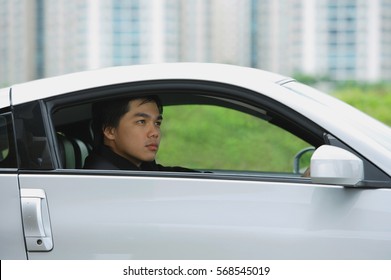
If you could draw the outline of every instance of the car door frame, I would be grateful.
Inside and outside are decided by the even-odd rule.
[[[9,148],[6,166],[0,166],[0,219],[0,259],[4,260],[9,259],[27,259],[24,235],[23,232],[20,198],[16,152],[12,113],[10,106],[0,109],[0,117],[7,117],[6,124]]]

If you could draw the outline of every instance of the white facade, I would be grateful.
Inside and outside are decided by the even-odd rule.
[[[251,57],[250,50],[250,42],[251,38],[250,31],[250,0],[189,0],[181,2],[181,32],[180,39],[181,55],[180,59],[183,61],[200,62],[214,62],[249,66]]]
[[[8,85],[9,81],[16,82],[20,82],[37,78],[36,77],[35,60],[37,50],[36,22],[35,14],[31,13],[35,10],[35,1],[21,0],[19,5],[14,5],[14,1],[0,0],[0,81],[0,87]]]
[[[212,15],[211,17],[212,9],[211,4],[205,1],[193,0],[189,0],[180,2],[180,16],[181,20],[180,39],[180,59],[183,61],[188,61],[207,62],[211,60],[212,54],[212,43],[213,33],[211,27]]]
[[[87,68],[88,39],[87,16],[88,6],[82,1],[57,0],[59,1],[45,1],[45,5],[44,9],[45,15],[45,53],[44,60],[45,76],[53,76],[82,70]]]
[[[259,16],[262,20],[259,29],[260,46],[259,67],[265,69],[289,75],[301,73],[338,80],[355,80],[368,81],[391,80],[391,0],[345,0],[341,1],[321,0],[317,1],[307,0],[280,0],[262,2]]]
[[[248,0],[131,0],[127,1],[115,0],[28,0],[14,1],[0,0],[0,86],[55,75],[110,66],[184,61],[191,62],[215,62],[255,67],[288,75],[303,74],[340,80],[354,80],[375,81],[391,79],[391,0],[344,0],[340,1],[324,0],[276,0],[270,1]]]
[[[178,41],[175,28],[178,26],[176,8],[177,0],[142,1],[138,0],[126,1],[93,0],[81,1],[72,1],[68,0],[52,1],[47,1],[46,11],[47,19],[46,24],[48,30],[46,46],[46,75],[50,76],[65,73],[112,66],[169,61],[176,60],[178,51],[176,45]]]

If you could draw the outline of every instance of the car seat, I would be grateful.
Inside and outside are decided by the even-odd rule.
[[[88,147],[84,142],[79,139],[74,138],[65,136],[64,134],[59,132],[57,134],[59,145],[62,167],[68,169],[78,169],[83,168],[84,162],[90,151]]]

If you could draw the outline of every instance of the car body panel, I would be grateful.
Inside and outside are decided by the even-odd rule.
[[[27,258],[24,240],[22,222],[21,218],[20,199],[17,174],[13,173],[0,174],[0,216],[0,259],[25,259]]]
[[[13,104],[15,105],[32,101],[38,99],[42,99],[76,91],[132,82],[168,80],[195,80],[220,82],[224,83],[230,81],[245,86],[250,86],[256,83],[260,73],[262,73],[264,81],[273,84],[288,79],[283,76],[265,71],[245,67],[208,63],[165,63],[160,64],[125,66],[115,67],[69,74],[60,76],[37,80],[13,86]],[[30,92],[34,92],[33,97]]]
[[[20,175],[21,188],[40,187],[46,191],[55,246],[51,252],[29,252],[29,259],[217,259],[363,259],[391,258],[391,221],[391,215],[391,190],[372,190],[346,189],[342,187],[302,184],[239,181],[189,178],[185,179],[166,176],[152,178],[123,173],[127,176],[59,175]]]

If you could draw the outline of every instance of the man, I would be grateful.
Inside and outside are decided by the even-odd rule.
[[[193,170],[180,167],[165,167],[156,163],[155,160],[159,147],[161,138],[161,133],[160,129],[163,119],[162,115],[163,109],[160,99],[156,96],[146,96],[105,101],[93,105],[93,113],[94,150],[86,159],[84,168],[89,169],[102,169],[166,171],[183,171],[192,172]]]

